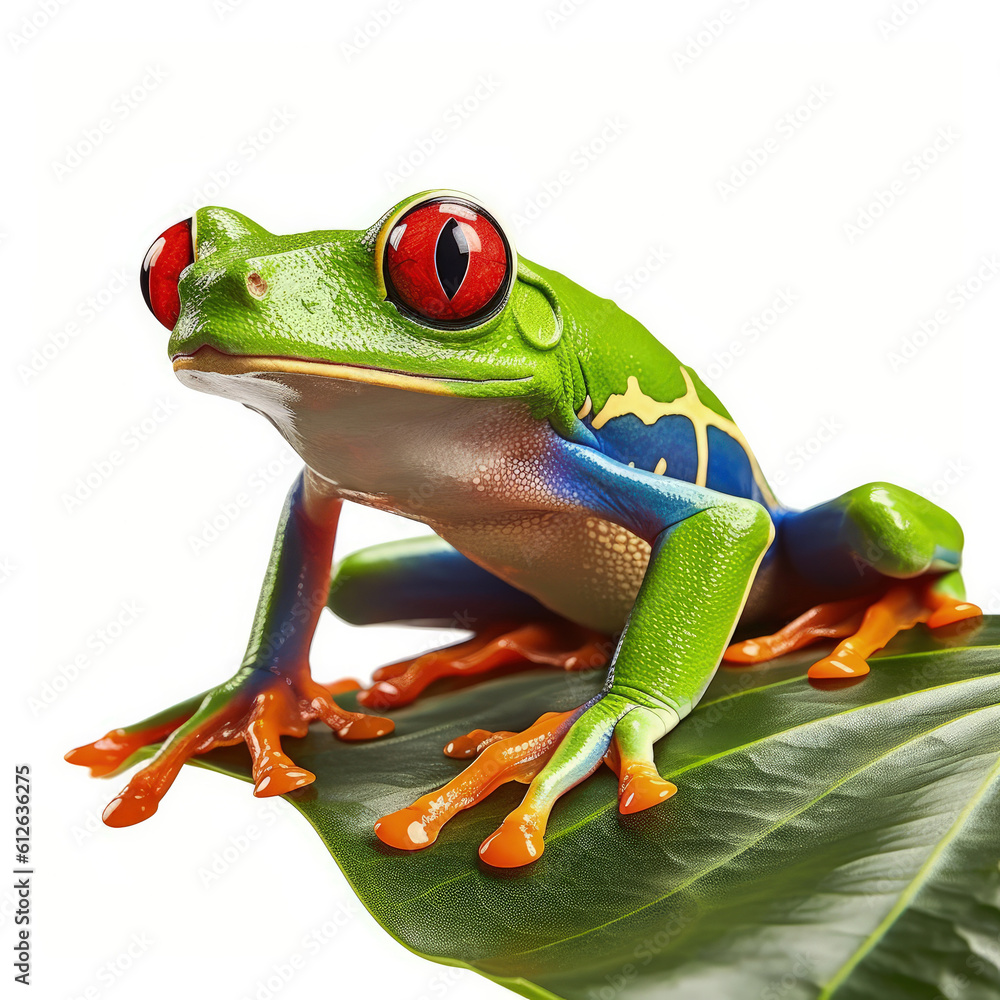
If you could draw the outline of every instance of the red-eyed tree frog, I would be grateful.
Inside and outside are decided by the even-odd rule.
[[[152,314],[171,331],[168,351],[178,379],[193,389],[229,397],[262,414],[301,456],[304,466],[286,499],[245,655],[235,675],[215,688],[67,754],[69,760],[109,774],[142,745],[164,743],[103,813],[109,826],[131,825],[152,815],[186,759],[218,745],[247,742],[257,796],[284,794],[315,779],[281,751],[281,736],[301,736],[312,721],[322,720],[344,741],[388,737],[394,724],[378,713],[411,702],[437,677],[482,674],[510,661],[571,669],[607,667],[602,693],[571,711],[548,713],[523,733],[476,731],[447,744],[449,756],[475,758],[450,783],[377,822],[374,832],[386,844],[409,851],[431,846],[448,820],[511,779],[529,783],[522,803],[479,848],[484,862],[499,867],[523,866],[541,856],[547,817],[560,796],[606,762],[618,773],[620,811],[636,812],[667,800],[677,789],[657,773],[652,748],[695,707],[722,660],[754,664],[826,637],[840,642],[808,670],[816,678],[857,677],[868,672],[867,656],[919,621],[933,628],[981,613],[965,596],[959,569],[964,536],[954,517],[907,489],[876,481],[802,512],[778,503],[735,420],[701,380],[629,314],[563,276],[521,257],[496,217],[466,194],[441,189],[406,198],[366,230],[274,235],[235,211],[208,206],[162,233],[142,262],[142,290]],[[363,712],[345,710],[335,698],[356,683],[320,684],[310,675],[309,646],[323,607],[350,623],[472,624],[472,640],[381,669],[357,700]],[[331,569],[338,516],[345,499],[424,522],[434,534],[352,553]]]

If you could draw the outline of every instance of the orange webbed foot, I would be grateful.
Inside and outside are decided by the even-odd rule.
[[[134,775],[103,812],[104,823],[114,827],[133,825],[152,816],[186,760],[216,747],[246,742],[251,756],[255,796],[283,795],[315,780],[315,774],[296,765],[281,749],[282,736],[304,737],[312,720],[321,719],[343,739],[371,739],[393,731],[392,720],[342,709],[332,698],[330,689],[349,690],[358,685],[348,682],[324,687],[303,673],[290,685],[287,678],[264,671],[244,671],[237,679],[136,726],[115,730],[94,743],[68,752],[67,761],[90,767],[93,774],[110,774],[140,748],[167,739],[149,762]]]
[[[426,653],[418,657],[381,667],[373,673],[373,685],[358,695],[358,703],[365,707],[382,710],[411,703],[434,681],[444,677],[466,677],[484,674],[504,666],[532,664],[574,670],[591,669],[608,665],[611,649],[608,636],[563,620],[553,620],[512,627],[508,625],[493,626],[467,641]]]
[[[811,679],[824,680],[861,678],[870,672],[867,657],[883,647],[898,633],[922,622],[933,629],[982,614],[978,606],[935,590],[936,579],[917,578],[892,584],[881,596],[859,598],[822,604],[808,610],[776,633],[732,644],[722,657],[726,662],[747,664],[763,662],[826,638],[836,638],[841,640],[830,654],[815,662],[807,671]]]
[[[824,603],[811,608],[774,634],[741,641],[730,645],[723,655],[724,661],[729,663],[752,664],[768,661],[826,638],[837,638],[852,634],[861,621],[864,610],[871,601],[867,598]]]
[[[422,849],[434,843],[441,829],[454,815],[479,803],[501,785],[512,780],[528,782],[537,774],[572,723],[577,712],[546,713],[524,732],[509,735],[478,730],[448,744],[445,751],[450,756],[465,756],[477,747],[483,747],[477,759],[459,775],[443,787],[418,799],[409,806],[381,818],[374,826],[375,833],[384,844],[403,850]]]
[[[424,849],[434,843],[444,825],[461,810],[474,807],[501,785],[512,780],[530,785],[521,803],[479,847],[480,860],[497,868],[515,868],[538,861],[545,849],[545,834],[550,812],[560,796],[593,773],[605,760],[620,776],[619,802],[622,813],[633,813],[664,801],[676,792],[676,787],[657,774],[651,746],[679,721],[672,709],[646,709],[608,690],[572,712],[547,713],[523,732],[514,734],[476,730],[447,744],[446,753],[457,758],[478,752],[478,758],[446,785],[376,822],[375,833],[384,844],[402,850]]]

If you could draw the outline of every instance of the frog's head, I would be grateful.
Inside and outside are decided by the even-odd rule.
[[[172,331],[168,348],[177,375],[195,388],[227,394],[222,376],[306,374],[385,385],[438,395],[544,397],[558,394],[559,366],[555,356],[564,325],[560,306],[551,284],[518,256],[498,220],[469,197],[452,191],[431,191],[401,201],[368,230],[311,232],[277,237],[239,213],[216,207],[201,208],[193,218],[169,228],[149,249],[141,271],[142,292],[155,317]]]

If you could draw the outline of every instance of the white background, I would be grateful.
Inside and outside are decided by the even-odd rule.
[[[163,330],[145,310],[135,276],[149,242],[201,202],[236,207],[275,232],[366,227],[404,194],[441,185],[471,191],[510,224],[520,252],[618,301],[705,376],[737,418],[782,499],[797,506],[819,502],[870,479],[886,479],[937,497],[966,525],[970,598],[1000,610],[995,457],[1000,281],[987,282],[970,298],[957,291],[1000,246],[1000,166],[996,126],[998,10],[984,1],[838,2],[623,3],[510,2],[490,6],[435,0],[387,2],[175,1],[167,5],[42,0],[6,5],[3,17],[5,119],[0,255],[8,306],[1,373],[7,453],[2,546],[5,636],[4,767],[26,760],[34,767],[34,995],[45,997],[144,997],[503,996],[500,986],[424,962],[397,945],[362,909],[315,835],[284,801],[254,800],[246,785],[186,768],[150,823],[109,831],[96,818],[123,781],[97,782],[61,761],[61,753],[228,677],[241,656],[277,514],[295,469],[269,425],[233,403],[186,391],[172,378]],[[329,618],[318,633],[313,660],[318,677],[356,676],[436,639],[400,629],[354,630]],[[354,507],[345,514],[339,552],[422,529]],[[253,501],[199,554],[191,541],[245,490]],[[795,304],[751,344],[742,330],[786,289]],[[125,457],[82,503],[69,504],[77,482],[118,449]],[[318,929],[325,942],[287,984],[272,978]],[[247,847],[219,880],[205,886],[199,874],[235,841]],[[896,181],[894,203],[852,237],[846,227]],[[99,637],[131,602],[140,610],[101,652]],[[0,890],[4,956],[13,942],[10,891]],[[777,125],[812,93],[826,94],[793,125]],[[918,327],[942,307],[948,322],[930,339]],[[50,686],[82,652],[86,668]],[[938,135],[950,135],[944,152],[924,154]],[[738,191],[719,189],[737,169]]]

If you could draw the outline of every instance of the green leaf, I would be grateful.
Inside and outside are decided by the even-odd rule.
[[[754,668],[722,668],[697,710],[657,746],[658,767],[680,790],[674,799],[643,813],[623,817],[617,811],[615,778],[605,769],[566,795],[553,812],[544,856],[529,868],[499,872],[478,862],[477,847],[521,797],[523,785],[507,785],[482,805],[455,818],[429,850],[405,854],[380,845],[371,829],[376,819],[448,780],[462,768],[440,752],[449,738],[475,728],[522,729],[543,712],[576,706],[600,688],[602,677],[543,670],[524,672],[429,697],[396,714],[396,736],[364,744],[341,743],[320,726],[285,747],[293,760],[317,773],[317,783],[289,797],[317,830],[365,905],[393,936],[424,957],[472,968],[526,996],[590,1000],[650,998],[837,998],[997,1000],[1000,983],[1000,617],[971,630],[959,624],[931,633],[920,625],[873,658],[871,674],[858,683],[820,686],[803,676],[813,651]],[[247,779],[246,748],[233,747],[202,757],[203,765]]]

